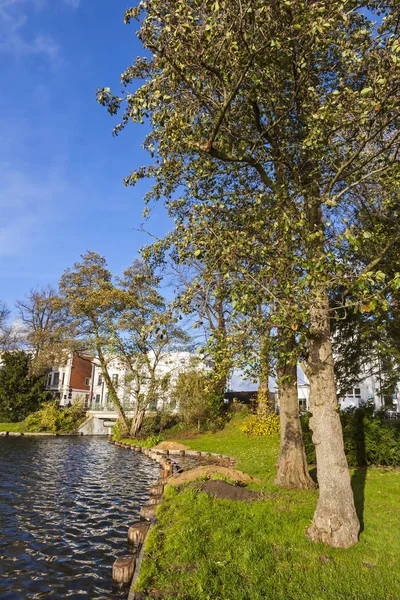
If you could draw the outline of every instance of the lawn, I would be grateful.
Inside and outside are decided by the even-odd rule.
[[[295,492],[281,489],[273,485],[278,448],[278,437],[253,438],[239,431],[240,419],[234,419],[222,432],[206,434],[180,441],[195,449],[232,455],[238,459],[238,468],[262,479],[262,484],[255,487],[263,490],[263,499],[250,503],[216,499],[191,487],[179,490],[167,486],[164,502],[158,509],[158,523],[151,532],[146,543],[146,552],[136,589],[143,591],[160,590],[162,599],[235,600],[281,599],[290,600],[398,600],[400,596],[400,469],[376,468],[351,472],[358,512],[363,525],[358,546],[347,550],[341,550],[310,542],[303,533],[311,520],[317,499],[317,491]]]
[[[21,428],[20,430],[21,423],[0,423],[0,432],[20,432]]]

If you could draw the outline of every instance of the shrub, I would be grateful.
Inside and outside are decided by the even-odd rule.
[[[161,436],[153,435],[148,437],[144,440],[140,441],[140,445],[143,447],[148,448],[154,447],[165,439]]]
[[[262,415],[252,415],[246,418],[240,428],[244,433],[259,436],[265,436],[279,433],[280,429],[280,425],[279,416],[270,410],[268,410]]]
[[[43,432],[54,433],[58,432],[69,433],[73,433],[77,431],[80,424],[85,420],[85,411],[81,402],[74,403],[71,408],[58,408],[56,402],[52,401],[43,404],[41,408],[28,416],[23,422],[21,427],[23,431],[32,432]]]
[[[198,430],[211,418],[213,410],[213,404],[215,399],[211,397],[207,390],[207,377],[195,368],[191,369],[179,374],[172,396],[173,401],[179,406],[180,415],[184,423],[189,426],[197,425]]]
[[[374,412],[374,406],[366,405],[358,408],[348,409],[340,413],[343,430],[344,445],[349,467],[361,467],[373,465],[393,466],[400,465],[400,423],[386,421],[382,412]],[[309,424],[310,415],[306,414],[302,419],[303,435],[308,463],[316,463],[315,449],[312,442]]]
[[[119,441],[120,440],[125,436],[126,436],[126,431],[122,428],[122,424],[118,419],[114,425],[113,424],[112,431],[112,437],[115,441]],[[127,419],[128,425],[128,427],[130,427],[132,419]]]
[[[154,415],[145,418],[141,427],[140,431],[137,436],[137,439],[144,439],[152,435],[156,435],[160,433],[164,430],[175,426],[179,421],[179,416],[172,412],[165,409],[162,409]]]

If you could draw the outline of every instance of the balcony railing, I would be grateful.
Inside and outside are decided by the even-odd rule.
[[[106,412],[115,411],[115,405],[110,401],[97,402],[94,400],[86,402],[86,410],[91,411],[95,411]],[[131,411],[134,407],[134,402],[130,400],[121,401],[122,408],[126,411]]]

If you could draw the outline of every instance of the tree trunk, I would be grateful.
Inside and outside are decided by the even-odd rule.
[[[133,416],[131,425],[130,434],[132,437],[136,437],[137,434],[140,430],[145,416],[146,408],[145,406],[139,406],[137,401],[136,403],[134,415]]]
[[[270,331],[268,330],[261,341],[260,358],[260,370],[259,385],[257,397],[257,413],[261,415],[266,414],[268,408],[271,408],[271,404],[269,398],[269,378],[270,356],[269,339]]]
[[[313,432],[313,439],[316,449],[318,480],[320,491],[317,507],[311,524],[307,531],[307,535],[311,540],[324,543],[334,547],[347,548],[356,544],[358,540],[359,522],[356,512],[347,461],[344,450],[342,427],[339,416],[334,377],[334,363],[330,336],[329,303],[325,290],[319,289],[315,295],[316,301],[310,312],[310,333],[308,366],[307,373],[310,383],[310,410],[312,414],[309,425]]]
[[[98,348],[98,355],[101,368],[105,381],[109,395],[117,413],[119,422],[121,423],[121,431],[122,435],[128,434],[129,428],[127,418],[125,412],[119,399],[113,383],[109,375],[105,358],[101,350]]]
[[[298,405],[297,380],[297,368],[296,364],[288,364],[278,369],[279,382],[280,416],[280,451],[278,463],[278,471],[274,483],[283,487],[295,489],[316,488],[315,484],[309,474],[303,440]]]

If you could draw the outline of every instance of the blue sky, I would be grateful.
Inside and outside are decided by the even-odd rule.
[[[122,179],[135,167],[149,160],[141,148],[145,128],[131,126],[117,138],[112,138],[113,119],[96,103],[95,94],[97,87],[109,86],[116,91],[120,89],[119,75],[142,51],[133,25],[123,25],[123,14],[129,3],[125,0],[0,0],[0,69],[1,75],[0,122],[0,300],[6,301],[10,307],[31,288],[57,283],[61,273],[89,248],[106,256],[113,271],[118,272],[133,261],[141,244],[148,242],[146,236],[134,230],[142,220],[142,198],[147,184],[143,183],[135,189],[123,187]],[[161,206],[156,208],[148,226],[155,235],[162,235],[170,226]]]

